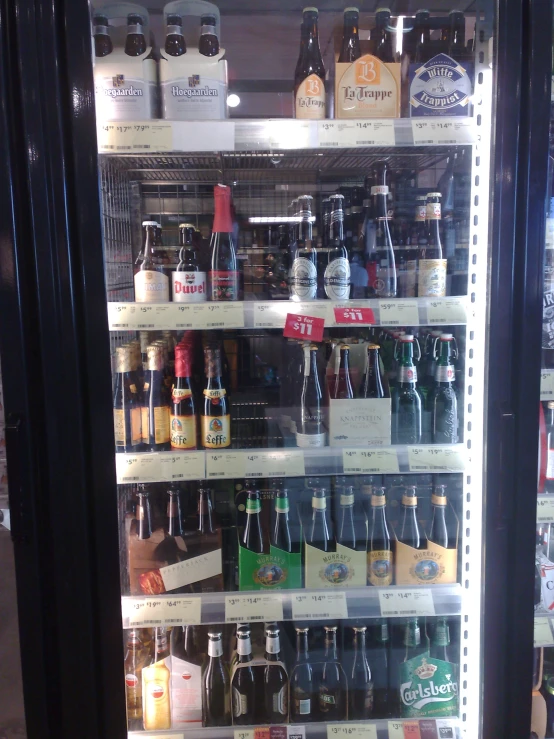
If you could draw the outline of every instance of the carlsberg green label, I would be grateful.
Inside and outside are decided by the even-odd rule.
[[[458,686],[457,665],[444,661],[421,655],[400,664],[400,685],[401,715],[405,718],[455,716],[458,711]]]

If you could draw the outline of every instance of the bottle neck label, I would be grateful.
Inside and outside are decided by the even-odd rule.
[[[398,382],[403,383],[410,383],[415,384],[417,381],[417,370],[415,366],[410,366],[408,367],[400,365],[398,368]]]
[[[278,635],[273,637],[266,637],[266,652],[269,654],[279,654],[280,650],[280,639]]]
[[[453,365],[441,365],[437,364],[435,370],[435,378],[436,382],[440,382],[444,383],[449,382],[453,382],[455,378],[455,373]]]
[[[206,276],[206,272],[178,272],[176,271],[172,273],[173,299],[174,302],[192,303],[203,302],[207,300]]]
[[[168,25],[167,28],[167,35],[177,35],[181,36],[183,35],[182,31],[182,27],[178,25]]]
[[[290,509],[288,499],[284,499],[276,498],[276,502],[275,507],[276,513],[288,513]]]
[[[426,208],[426,214],[427,220],[441,220],[441,204],[436,202],[431,203],[427,203]]]
[[[172,393],[172,399],[175,404],[182,400],[186,398],[192,397],[192,390],[189,388],[185,388],[181,389],[177,388],[173,388]]]
[[[312,497],[312,508],[315,510],[326,510],[326,500],[323,496],[323,498]]]
[[[320,77],[315,74],[311,74],[303,80],[296,91],[295,102],[295,117],[301,119],[324,119],[326,115],[326,97],[324,81]]]
[[[354,494],[341,494],[340,497],[340,505],[343,506],[347,507],[355,505],[354,504]]]
[[[246,504],[246,514],[257,514],[261,512],[261,500],[253,500],[247,499]]]
[[[385,495],[372,495],[371,498],[371,506],[374,507],[378,508],[383,507],[386,505],[386,499]]]
[[[221,639],[215,640],[210,639],[208,642],[208,657],[218,657],[222,656],[223,652],[223,647]]]
[[[251,642],[250,636],[247,638],[243,637],[239,637],[237,641],[237,653],[242,656],[250,656],[252,651]]]
[[[379,195],[388,195],[389,191],[389,187],[385,185],[379,185],[377,186],[372,186],[370,191],[372,196]]]
[[[207,388],[203,390],[203,395],[213,401],[218,400],[226,396],[226,389],[217,389]]]
[[[409,496],[403,495],[402,498],[402,505],[409,508],[415,508],[417,505],[417,497],[415,496]]]
[[[216,36],[216,27],[212,25],[202,25],[200,35],[211,35]]]
[[[444,496],[439,496],[433,493],[432,496],[431,501],[432,505],[439,507],[445,508],[447,504],[447,498]]]

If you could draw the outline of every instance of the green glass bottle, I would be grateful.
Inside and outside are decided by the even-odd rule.
[[[404,334],[399,339],[395,354],[398,365],[397,383],[392,392],[392,431],[393,443],[400,444],[420,444],[422,439],[422,398],[417,386],[417,370],[414,363],[414,337],[410,334]]]
[[[438,355],[435,370],[435,384],[431,398],[432,426],[433,443],[440,444],[455,444],[458,440],[458,414],[457,397],[453,385],[455,378],[455,372],[452,361],[456,353],[452,334],[441,334],[438,344]]]

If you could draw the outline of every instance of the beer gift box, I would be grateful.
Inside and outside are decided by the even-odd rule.
[[[329,446],[344,447],[374,447],[387,446],[391,444],[391,398],[376,399],[366,398],[362,399],[329,400]]]
[[[409,67],[409,109],[411,117],[438,116],[471,116],[471,98],[473,90],[473,78],[474,74],[472,62],[459,62],[444,53],[440,53],[423,63],[412,63]]]
[[[383,63],[376,57],[370,54],[364,54],[353,63],[335,63],[335,119],[390,118],[400,117],[401,89],[400,63]]]
[[[202,56],[197,49],[187,49],[187,53],[179,57],[168,56],[160,59],[159,68],[163,118],[174,120],[218,120],[227,118],[227,62],[223,58],[225,50],[221,49],[218,55],[211,57]]]

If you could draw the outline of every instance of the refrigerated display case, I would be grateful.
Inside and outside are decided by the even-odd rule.
[[[484,478],[500,447],[486,409],[492,395],[486,371],[516,325],[504,310],[513,297],[492,278],[514,264],[514,223],[504,215],[513,202],[516,180],[499,178],[517,159],[519,106],[510,84],[521,77],[520,7],[437,3],[424,12],[408,4],[355,9],[331,2],[315,8],[237,0],[222,7],[196,2],[75,4],[17,21],[18,39],[42,39],[20,74],[23,81],[47,81],[58,107],[44,103],[35,121],[31,99],[17,99],[29,141],[39,140],[25,183],[48,225],[44,245],[22,214],[18,227],[32,230],[33,256],[13,246],[38,294],[31,303],[39,339],[45,417],[60,420],[48,430],[44,469],[48,518],[54,529],[56,562],[69,577],[55,577],[56,634],[68,630],[59,661],[59,680],[69,689],[77,656],[68,645],[81,639],[94,671],[92,703],[98,708],[87,731],[183,737],[487,737],[506,696],[486,676],[508,644],[501,633],[490,633],[495,613],[484,592],[492,578],[505,587],[509,573],[490,570],[500,546],[490,556],[484,534],[496,487]],[[87,710],[79,698],[64,712],[65,729],[74,729]],[[6,388],[30,381],[9,372]],[[26,454],[14,438],[15,466]],[[54,378],[50,351],[63,365]],[[19,352],[32,354],[28,337]]]

